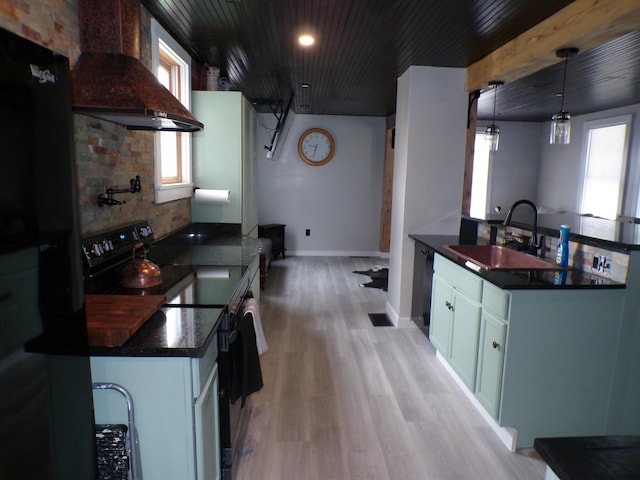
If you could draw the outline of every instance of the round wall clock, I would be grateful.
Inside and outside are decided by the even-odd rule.
[[[320,166],[329,162],[333,157],[335,149],[335,143],[333,138],[330,133],[325,130],[318,128],[313,128],[304,132],[300,137],[298,143],[298,152],[301,159],[306,163],[313,166]]]

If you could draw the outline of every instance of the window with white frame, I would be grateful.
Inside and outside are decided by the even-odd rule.
[[[157,132],[155,143],[155,180],[156,202],[161,203],[191,196],[193,186],[191,174],[191,134],[184,132]],[[185,107],[189,109],[191,96],[190,79],[190,58],[186,51],[153,19],[151,26],[152,40],[152,61],[153,71],[161,83],[176,96]]]
[[[609,219],[614,219],[621,214],[625,191],[624,186],[627,167],[629,135],[631,115],[594,121],[585,123],[585,141],[584,150],[585,166],[580,207],[580,213],[588,214]]]
[[[487,198],[489,187],[489,173],[490,151],[490,146],[486,141],[484,131],[478,131],[475,136],[471,192],[470,209],[470,216],[477,218],[484,218],[487,211]]]

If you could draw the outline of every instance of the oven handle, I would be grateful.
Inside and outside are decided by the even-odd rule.
[[[236,300],[230,308],[230,316],[235,316],[239,314],[242,306],[245,300],[243,296],[238,297]]]
[[[252,298],[253,294],[249,292],[244,295],[237,298],[234,302],[229,309],[229,317],[232,318],[238,317],[243,314],[244,304],[247,298]],[[236,328],[229,332],[226,344],[227,348],[236,340],[239,335],[238,329]],[[236,323],[230,320],[230,326]]]

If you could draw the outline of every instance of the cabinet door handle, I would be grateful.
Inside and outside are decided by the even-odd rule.
[[[453,306],[449,301],[445,301],[445,305],[449,310],[453,310]]]
[[[492,346],[495,350],[496,349],[500,346],[499,343],[498,343],[495,341],[492,342]]]

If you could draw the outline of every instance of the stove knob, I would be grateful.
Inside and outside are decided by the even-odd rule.
[[[139,228],[139,233],[140,237],[145,238],[151,235],[153,232],[152,228],[148,225],[147,226]]]
[[[97,257],[101,256],[101,250],[99,244],[95,243],[92,246],[91,250],[92,256]]]

